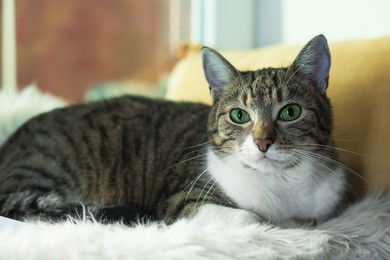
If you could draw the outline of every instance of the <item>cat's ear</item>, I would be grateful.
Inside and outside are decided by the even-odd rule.
[[[210,91],[213,102],[216,102],[219,98],[224,89],[229,86],[232,82],[239,74],[238,70],[223,57],[223,56],[213,49],[207,47],[203,47],[201,52],[202,56],[202,63],[205,76],[210,88]]]
[[[296,73],[310,80],[318,89],[321,93],[325,93],[328,85],[329,74],[331,63],[331,57],[330,52],[326,38],[322,35],[318,35],[309,41],[303,48],[293,63],[290,69],[292,68],[292,73]]]

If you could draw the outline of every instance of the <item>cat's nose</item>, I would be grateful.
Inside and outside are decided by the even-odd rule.
[[[255,140],[255,143],[258,147],[260,151],[264,153],[267,152],[268,149],[273,142],[271,139],[259,139]]]

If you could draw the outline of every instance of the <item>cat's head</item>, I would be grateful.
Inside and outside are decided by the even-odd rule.
[[[214,103],[209,118],[209,132],[213,151],[221,158],[225,160],[235,160],[246,167],[262,171],[273,171],[298,165],[302,161],[312,160],[312,162],[335,159],[336,155],[332,148],[333,142],[331,137],[332,127],[332,112],[330,104],[325,92],[327,88],[331,61],[329,48],[325,36],[319,35],[306,44],[290,67],[286,68],[269,68],[252,71],[239,71],[215,50],[208,48],[202,48],[202,58],[205,75],[210,87],[211,95]]]

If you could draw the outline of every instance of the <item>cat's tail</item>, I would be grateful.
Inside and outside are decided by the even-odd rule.
[[[51,95],[40,92],[35,85],[30,85],[19,91],[0,90],[0,145],[20,126],[29,119],[38,114],[49,111],[55,108],[61,107],[67,105],[64,101]]]

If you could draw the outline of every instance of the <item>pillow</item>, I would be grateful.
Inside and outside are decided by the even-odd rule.
[[[346,172],[352,186],[358,195],[362,195],[367,191],[371,191],[380,187],[390,187],[390,67],[390,36],[377,39],[330,43],[332,58],[332,65],[330,75],[328,93],[334,108],[334,137],[341,156],[342,163],[346,165]],[[200,102],[211,104],[208,86],[203,74],[200,55],[200,46],[187,47],[187,53],[175,66],[168,80],[166,98],[171,100]],[[231,51],[221,52],[233,65],[242,70],[248,70],[271,67],[289,66],[303,46],[272,46],[253,50]]]

